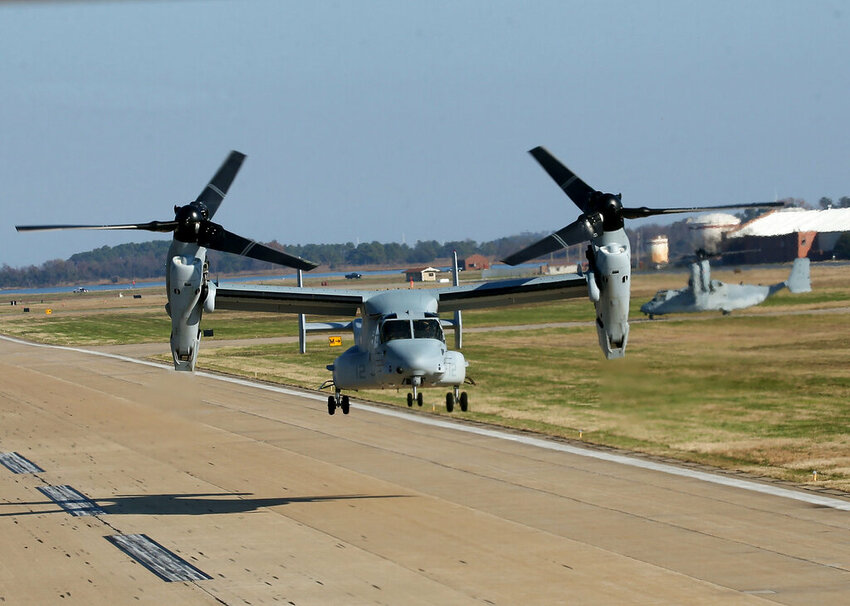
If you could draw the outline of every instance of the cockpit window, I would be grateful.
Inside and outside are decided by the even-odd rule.
[[[381,342],[386,342],[398,339],[411,339],[411,329],[409,320],[386,320],[381,327]]]
[[[438,319],[422,319],[418,320],[413,320],[413,326],[414,338],[433,339],[444,341],[443,332]]]

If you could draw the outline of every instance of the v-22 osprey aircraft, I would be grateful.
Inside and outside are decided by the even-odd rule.
[[[690,265],[690,276],[688,286],[677,290],[659,290],[653,299],[641,305],[641,311],[651,319],[656,316],[673,313],[685,313],[707,311],[721,311],[725,316],[737,309],[741,309],[760,304],[766,299],[786,287],[793,293],[810,292],[810,262],[808,258],[796,258],[788,279],[777,284],[769,285],[730,284],[711,279],[709,259],[702,259]]]
[[[332,415],[337,408],[349,412],[349,397],[341,391],[374,388],[409,388],[408,404],[424,402],[419,388],[448,386],[453,390],[446,394],[446,406],[450,412],[457,403],[463,411],[468,408],[468,396],[458,390],[466,380],[467,363],[462,353],[448,349],[442,328],[454,327],[456,347],[461,347],[462,325],[460,310],[582,296],[586,291],[586,279],[573,274],[462,285],[439,289],[371,291],[316,288],[217,285],[210,280],[206,251],[210,249],[242,255],[302,270],[312,270],[317,264],[231,233],[212,220],[246,156],[234,150],[195,201],[174,207],[175,217],[170,221],[105,225],[16,225],[18,231],[44,231],[68,229],[137,230],[175,233],[166,258],[167,312],[173,324],[170,341],[175,370],[194,371],[202,335],[201,320],[204,312],[211,312],[217,307],[227,309],[346,316],[354,318],[346,323],[307,323],[303,332],[353,330],[356,344],[338,357],[330,367],[334,394],[328,398],[328,410]],[[453,320],[439,318],[438,312],[455,313]]]

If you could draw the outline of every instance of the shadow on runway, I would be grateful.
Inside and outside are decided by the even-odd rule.
[[[368,499],[408,498],[410,495],[335,495],[269,498],[250,498],[252,493],[191,493],[187,494],[123,495],[81,502],[79,503],[92,503],[98,507],[107,515],[198,515],[243,513],[256,511],[262,508],[268,508],[300,503],[316,503]],[[14,502],[0,503],[0,517],[61,513],[65,511],[50,499],[31,502]],[[11,507],[55,507],[48,510],[15,512],[3,511]]]

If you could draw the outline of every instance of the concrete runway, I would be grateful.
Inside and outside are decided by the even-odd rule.
[[[604,451],[563,449],[447,420],[428,425],[429,415],[354,405],[350,415],[328,416],[323,400],[203,375],[180,374],[153,365],[0,339],[0,450],[8,464],[14,452],[41,470],[0,468],[0,603],[9,604],[714,604],[850,604],[850,500],[745,481],[741,487],[719,484],[682,468],[644,468],[645,458],[605,460]],[[167,581],[117,548],[115,535],[145,535],[203,575],[202,580]],[[71,489],[92,501],[65,501],[74,516],[47,497]]]

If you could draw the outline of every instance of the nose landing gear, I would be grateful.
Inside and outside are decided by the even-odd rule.
[[[420,377],[415,377],[412,386],[412,393],[407,393],[407,403],[408,407],[412,407],[414,400],[420,408],[423,404],[423,394],[417,390],[419,384],[416,380]]]

